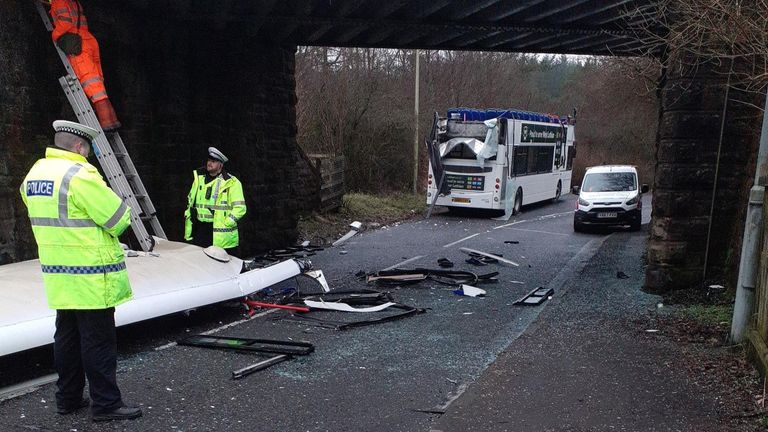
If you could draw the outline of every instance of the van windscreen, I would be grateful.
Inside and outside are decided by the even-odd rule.
[[[633,191],[637,189],[636,175],[632,172],[610,172],[606,173],[591,173],[586,175],[583,182],[582,191],[589,192],[601,192],[624,191]]]

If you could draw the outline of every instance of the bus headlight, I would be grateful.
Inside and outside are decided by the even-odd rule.
[[[639,194],[637,195],[636,195],[625,203],[627,205],[634,205],[638,203],[640,198]]]
[[[579,196],[578,203],[579,205],[584,206],[590,206],[591,204],[591,203],[585,200],[580,197]]]

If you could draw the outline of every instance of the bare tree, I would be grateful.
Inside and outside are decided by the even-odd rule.
[[[578,137],[580,148],[576,167],[601,159],[635,164],[652,172],[652,138],[655,133],[655,95],[645,92],[644,82],[637,78],[627,78],[632,67],[639,68],[638,62],[628,62],[626,66],[614,60],[588,58],[574,61],[561,56],[536,56],[517,53],[422,51],[422,80],[420,130],[428,135],[434,111],[444,114],[449,107],[521,109],[563,115],[578,107],[581,115]],[[412,164],[414,60],[413,51],[403,50],[300,47],[296,58],[298,143],[307,151],[346,156],[347,167],[345,180],[348,190],[379,192],[408,189]],[[426,154],[422,154],[420,163],[422,180],[426,177]]]
[[[749,92],[761,92],[768,83],[768,0],[659,0],[651,5],[628,12],[628,22],[638,22],[638,35],[645,43],[649,52],[663,53],[664,66],[671,68],[679,67],[689,69],[703,62],[728,63],[720,70],[731,75],[731,85],[735,88]]]

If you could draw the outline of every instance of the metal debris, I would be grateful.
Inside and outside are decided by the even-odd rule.
[[[424,313],[426,310],[395,302],[390,293],[371,290],[345,292],[325,294],[314,298],[321,299],[326,303],[337,302],[341,304],[374,307],[380,307],[385,304],[387,309],[375,314],[383,314],[395,309],[402,312],[394,314],[390,313],[380,318],[357,321],[345,321],[318,317],[313,315],[320,313],[348,315],[344,312],[334,311],[318,311],[313,308],[311,313],[297,314],[292,314],[288,317],[276,317],[275,319],[298,322],[309,325],[339,330],[343,330],[387,322],[418,314]]]
[[[520,265],[515,262],[502,258],[500,255],[492,254],[485,252],[467,248],[462,247],[459,251],[472,255],[472,254],[479,255],[494,259],[502,263],[517,267]]]
[[[352,229],[347,233],[336,241],[332,243],[332,246],[336,246],[342,244],[348,240],[356,234],[362,228],[362,223],[358,221],[354,221],[349,225]]]
[[[482,275],[478,275],[469,271],[417,268],[412,270],[402,269],[382,270],[374,274],[368,275],[366,279],[368,283],[374,282],[384,285],[401,285],[418,283],[428,279],[443,284],[457,286],[464,284],[492,283],[497,281],[498,272],[494,272]]]
[[[554,294],[554,289],[542,287],[536,288],[513,303],[515,305],[540,305]]]

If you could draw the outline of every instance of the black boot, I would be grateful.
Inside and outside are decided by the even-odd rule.
[[[96,422],[118,420],[128,420],[137,418],[142,416],[142,410],[137,407],[132,407],[124,406],[114,410],[103,413],[97,414],[92,414],[92,420]]]
[[[61,415],[66,415],[71,414],[82,408],[88,407],[91,401],[87,398],[82,398],[79,402],[70,405],[60,406],[57,409],[57,413]]]

